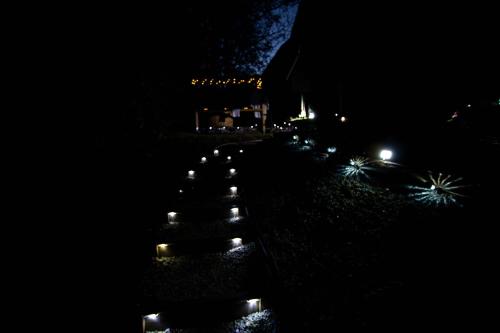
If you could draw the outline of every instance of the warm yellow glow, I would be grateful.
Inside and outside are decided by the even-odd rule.
[[[168,247],[168,244],[164,243],[162,244],[158,244],[157,247],[161,249],[164,249]]]

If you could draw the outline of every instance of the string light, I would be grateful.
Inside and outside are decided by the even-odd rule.
[[[206,85],[211,86],[219,86],[225,87],[239,85],[237,86],[246,85],[253,86],[257,89],[262,89],[263,82],[262,78],[252,77],[248,79],[235,79],[237,78],[219,79],[209,78],[197,79],[195,78],[191,79],[191,86],[204,86]]]

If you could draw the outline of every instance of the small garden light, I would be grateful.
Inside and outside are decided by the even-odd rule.
[[[242,239],[240,238],[234,238],[232,239],[231,240],[231,241],[234,247],[235,246],[240,246],[242,243]]]
[[[215,149],[213,153],[214,153],[214,156],[218,156],[219,154],[219,150]]]
[[[149,314],[143,317],[146,319],[151,320],[157,320],[159,315],[157,314]]]
[[[237,193],[237,188],[236,186],[232,186],[231,188],[230,186],[230,190],[232,195],[236,195]]]
[[[381,150],[379,155],[381,159],[385,161],[385,160],[389,160],[391,159],[393,154],[391,150],[390,150],[385,149]]]

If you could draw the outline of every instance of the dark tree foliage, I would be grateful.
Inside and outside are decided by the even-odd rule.
[[[112,106],[114,113],[108,111],[102,125],[106,141],[137,148],[150,146],[160,141],[163,135],[169,131],[181,129],[193,129],[194,115],[190,110],[193,102],[189,92],[191,78],[198,77],[245,76],[255,74],[262,70],[270,50],[287,32],[279,27],[280,19],[287,7],[296,4],[299,0],[242,0],[234,1],[216,0],[214,1],[188,1],[177,3],[168,9],[146,14],[136,13],[111,21],[111,29],[106,29],[105,42],[112,49],[110,63],[116,67],[117,73],[111,81],[117,94]]]

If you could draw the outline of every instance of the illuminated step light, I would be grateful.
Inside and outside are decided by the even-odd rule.
[[[259,304],[260,300],[261,299],[249,299],[251,300],[247,300],[247,303],[250,305],[257,305],[258,302]]]
[[[230,161],[231,160],[231,156],[227,156],[227,160]]]
[[[240,148],[239,153],[243,153],[244,152],[242,148],[241,150]]]
[[[166,256],[166,252],[168,247],[168,244],[158,244],[156,247],[156,251],[158,259]]]
[[[177,213],[175,212],[168,212],[167,216],[168,218],[168,222],[175,222],[175,220]]]
[[[235,238],[231,239],[231,241],[233,246],[238,246],[242,245],[242,239],[240,238]]]
[[[194,177],[195,173],[195,171],[193,170],[189,170],[188,173],[189,178],[190,177]]]
[[[147,314],[149,315],[144,316],[145,319],[150,320],[157,320],[159,316],[158,314]]]
[[[230,168],[232,169],[229,169],[229,173],[232,175],[233,175],[237,172],[236,171],[234,168]]]
[[[392,158],[393,154],[391,150],[388,150],[384,149],[383,151],[382,149],[379,155],[381,159],[385,161],[386,160],[390,160]]]
[[[201,159],[201,163],[206,163],[207,159],[206,157],[202,157]]]
[[[232,186],[231,188],[230,186],[230,191],[232,195],[236,195],[237,193],[237,188],[236,186]]]
[[[215,149],[214,152],[213,150],[214,156],[218,156],[219,154],[219,150]]]
[[[345,122],[347,120],[346,117],[342,116],[340,119],[341,122]]]

